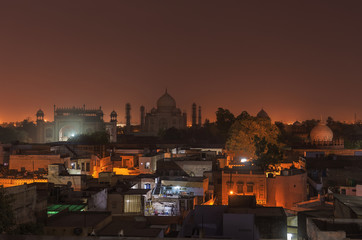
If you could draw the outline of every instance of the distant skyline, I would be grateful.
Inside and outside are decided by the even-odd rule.
[[[341,121],[353,121],[356,112],[358,119],[362,119],[362,13],[362,1],[242,1],[112,1],[95,1],[91,0],[69,1],[21,0],[17,1],[5,0],[0,2],[0,80],[1,84],[0,105],[0,122],[16,122],[29,117],[34,120],[36,111],[40,108],[45,112],[45,118],[53,121],[53,104],[61,107],[84,106],[95,108],[102,106],[107,122],[112,109],[118,112],[118,121],[125,122],[125,103],[130,102],[132,109],[132,123],[139,123],[139,106],[144,105],[147,111],[156,106],[156,100],[167,90],[177,103],[177,107],[187,112],[189,123],[191,119],[191,106],[193,102],[202,107],[203,123],[206,117],[213,122],[218,107],[226,108],[236,115],[245,110],[254,116],[262,107],[274,121],[290,122],[331,117]]]

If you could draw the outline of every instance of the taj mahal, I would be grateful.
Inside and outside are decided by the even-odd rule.
[[[99,131],[106,131],[109,135],[109,142],[117,142],[117,114],[114,110],[110,114],[110,122],[105,122],[103,119],[104,114],[101,107],[92,109],[86,108],[84,104],[83,107],[72,107],[68,108],[56,107],[54,104],[54,122],[45,121],[44,113],[40,108],[36,114],[36,122],[37,132],[36,143],[43,143],[68,141],[70,138],[80,134],[90,134]],[[156,108],[152,108],[149,112],[145,112],[145,106],[140,106],[140,116],[139,135],[150,136],[157,136],[160,132],[170,128],[183,129],[187,129],[187,116],[186,112],[182,112],[176,105],[175,99],[168,93],[166,88],[165,93],[158,99]],[[130,135],[131,131],[131,107],[127,102],[125,116],[126,120],[125,133]],[[197,126],[196,121],[196,104],[193,103],[192,118],[193,126]],[[199,107],[198,125],[201,125],[201,107]]]
[[[180,109],[176,107],[176,101],[172,96],[168,94],[167,89],[164,94],[157,100],[157,108],[152,108],[150,112],[145,115],[144,123],[146,124],[142,128],[143,132],[149,135],[157,135],[160,131],[165,130],[170,128],[183,129],[187,128],[187,116],[185,112],[182,113]],[[141,118],[141,123],[144,121]],[[142,113],[140,117],[142,118]]]

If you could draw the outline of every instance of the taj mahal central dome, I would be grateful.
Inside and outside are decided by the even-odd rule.
[[[172,96],[167,93],[167,88],[165,92],[157,101],[157,108],[152,108],[150,112],[146,113],[145,118],[145,125],[143,129],[143,132],[148,135],[152,135],[156,136],[161,132],[159,131],[164,131],[170,128],[183,129],[187,128],[187,119],[186,112],[182,113],[180,109],[176,107],[176,101]]]
[[[165,94],[160,97],[157,101],[157,109],[160,110],[171,110],[175,108],[176,108],[176,102],[174,98],[167,93],[167,89],[165,93]]]

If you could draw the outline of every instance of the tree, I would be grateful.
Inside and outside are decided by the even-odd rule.
[[[235,121],[235,117],[228,109],[218,108],[217,112],[216,113],[216,125],[220,132],[222,136],[226,138],[230,128]]]
[[[7,232],[11,231],[15,225],[15,219],[11,205],[11,201],[10,197],[6,194],[4,188],[0,188],[0,233]]]
[[[251,117],[249,113],[246,111],[242,111],[240,115],[237,116],[236,120],[242,120],[247,119]]]
[[[334,122],[333,118],[330,116],[329,116],[326,121],[327,122],[327,126],[328,124],[329,126],[333,124]]]
[[[241,120],[237,120],[230,129],[230,135],[226,143],[226,148],[229,154],[234,157],[240,157],[252,159],[261,162],[267,162],[266,158],[271,157],[276,158],[280,157],[281,150],[280,150],[282,146],[279,142],[279,138],[280,132],[277,126],[271,123],[271,121],[267,119],[255,118],[252,117]],[[270,160],[275,162],[275,159]]]
[[[258,136],[255,136],[254,142],[255,146],[256,149],[255,154],[257,157],[256,161],[256,165],[260,167],[265,171],[268,167],[270,165],[276,164],[280,162],[281,161],[283,157],[283,153],[278,145],[272,143],[268,143],[264,136],[261,140]]]

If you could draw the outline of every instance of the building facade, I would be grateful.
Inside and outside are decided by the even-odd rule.
[[[159,132],[170,128],[183,129],[187,128],[187,119],[186,112],[182,113],[180,109],[176,107],[176,102],[174,98],[168,94],[166,89],[165,94],[158,99],[157,104],[157,108],[152,108],[152,110],[145,115],[145,124],[143,132],[148,135],[158,135]]]
[[[117,142],[117,131],[116,127],[117,122],[116,118],[117,116],[114,111],[111,114],[111,122],[104,122],[103,117],[103,112],[101,108],[97,109],[86,109],[84,104],[83,107],[61,108],[56,108],[54,105],[54,122],[46,122],[44,118],[44,113],[41,109],[36,113],[37,125],[37,135],[36,142],[39,143],[66,141],[70,138],[80,134],[89,134],[100,131],[105,131],[109,134],[110,142]]]

